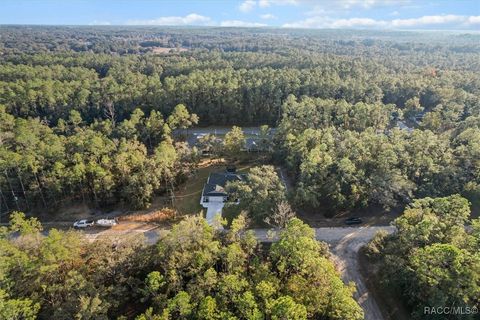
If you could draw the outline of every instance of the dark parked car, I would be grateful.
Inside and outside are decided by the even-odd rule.
[[[350,225],[361,224],[363,222],[361,218],[351,217],[353,218],[349,218],[345,220],[345,224]]]

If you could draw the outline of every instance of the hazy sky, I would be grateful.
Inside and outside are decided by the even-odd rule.
[[[210,0],[205,1],[189,0],[116,0],[0,0],[0,24],[58,24],[81,25],[182,25],[205,26],[265,26],[307,28],[350,28],[373,29],[431,29],[454,30],[480,30],[480,0],[445,0],[441,1],[405,0],[253,0],[232,1]]]

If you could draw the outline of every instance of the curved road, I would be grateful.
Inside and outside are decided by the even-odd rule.
[[[333,260],[345,283],[351,282],[355,282],[357,291],[354,296],[364,311],[366,320],[383,320],[383,316],[374,298],[369,292],[359,268],[358,257],[359,249],[370,241],[378,231],[383,230],[389,233],[393,233],[396,228],[387,226],[372,226],[368,227],[345,227],[323,228],[315,228],[316,236],[317,240],[325,242],[329,245]],[[269,242],[277,240],[269,238],[265,229],[256,229],[255,232],[259,241],[264,242]]]
[[[317,240],[325,242],[329,245],[333,260],[345,283],[353,281],[356,285],[357,290],[354,296],[364,311],[366,320],[382,320],[383,317],[377,304],[373,297],[369,292],[364,280],[361,274],[358,262],[358,255],[359,249],[370,241],[378,231],[383,230],[389,233],[393,233],[396,228],[388,226],[367,226],[365,227],[343,227],[321,228],[315,228],[316,236]],[[104,236],[117,236],[133,232],[142,233],[146,238],[147,243],[152,244],[156,243],[162,233],[168,232],[168,229],[153,229],[147,230],[143,230],[115,231],[114,230],[91,234],[86,234],[87,238],[93,241]],[[272,237],[268,229],[253,229],[259,242],[273,242],[277,240],[276,236]]]

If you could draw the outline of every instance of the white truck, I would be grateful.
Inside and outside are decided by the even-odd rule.
[[[118,224],[118,220],[116,218],[112,219],[107,218],[105,219],[100,219],[96,221],[96,225],[103,227],[112,227]]]
[[[105,219],[99,219],[95,221],[93,220],[88,220],[84,219],[74,222],[73,227],[76,229],[83,229],[89,227],[95,226],[104,227],[112,227],[118,224],[118,220],[116,218],[112,219],[108,218],[103,218]]]

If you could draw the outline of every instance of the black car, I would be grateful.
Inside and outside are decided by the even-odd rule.
[[[349,218],[345,220],[345,224],[350,225],[361,224],[363,222],[361,218],[351,217],[353,218]]]

